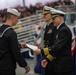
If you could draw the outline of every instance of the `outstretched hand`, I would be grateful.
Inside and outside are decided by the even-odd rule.
[[[23,48],[27,47],[26,44],[27,43],[21,43],[21,48]]]
[[[41,54],[41,50],[39,49],[35,49],[37,50],[32,50],[37,54]]]

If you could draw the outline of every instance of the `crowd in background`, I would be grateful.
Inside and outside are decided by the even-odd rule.
[[[35,6],[31,5],[29,7],[25,6],[23,7],[19,6],[13,7],[16,8],[19,12],[20,10],[21,14],[20,18],[22,18],[36,14],[36,10],[42,10],[42,9],[45,5],[48,6],[53,7],[54,9],[55,6],[68,5],[74,5],[75,3],[71,0],[65,0],[61,1],[63,0],[57,0],[59,1],[51,2],[51,1],[44,4],[44,5],[41,3],[36,3],[36,5]],[[0,22],[4,22],[6,18],[5,19],[6,14],[6,10],[8,9],[2,9],[4,10],[0,10]]]

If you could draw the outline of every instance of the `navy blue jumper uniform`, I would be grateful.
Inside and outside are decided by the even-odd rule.
[[[27,63],[20,52],[20,45],[17,39],[17,35],[15,31],[8,25],[4,25],[4,23],[0,28],[0,75],[17,75],[15,73],[16,65],[16,61],[19,65],[19,66],[24,68],[27,67]]]

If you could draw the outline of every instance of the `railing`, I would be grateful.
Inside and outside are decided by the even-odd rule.
[[[55,10],[56,9],[64,11],[67,7],[68,8],[73,12],[76,12],[76,5],[63,5],[59,6],[55,6]]]

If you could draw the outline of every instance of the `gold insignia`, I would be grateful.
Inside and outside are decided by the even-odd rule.
[[[51,54],[48,54],[47,57],[51,62],[54,58]]]
[[[45,56],[49,54],[49,49],[47,47],[43,49],[44,51]]]

